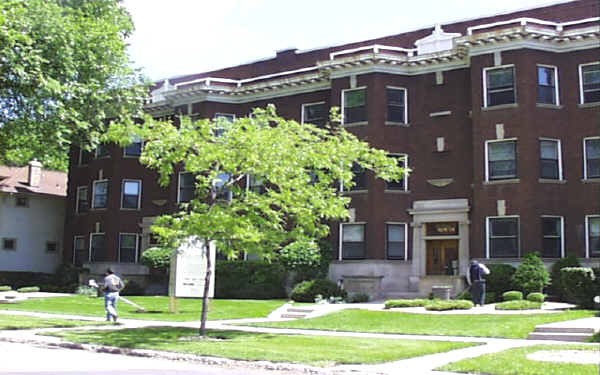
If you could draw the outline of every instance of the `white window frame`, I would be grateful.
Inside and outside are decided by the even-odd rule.
[[[135,253],[134,258],[135,258],[134,262],[124,262],[122,263],[130,264],[134,264],[138,263],[139,255],[139,247],[140,235],[139,233],[135,233],[119,232],[119,237],[118,258],[118,262],[121,263],[121,248],[122,250],[121,243],[122,245],[121,236],[124,235],[128,235],[135,236]]]
[[[144,142],[140,137],[136,136],[134,136],[134,142],[132,142],[129,146],[133,145],[134,143],[140,143],[140,155],[128,155],[126,149],[127,151],[127,146],[123,147],[123,157],[126,158],[138,158],[140,157],[142,152],[143,152],[144,146]]]
[[[91,207],[90,208],[89,195],[89,186],[85,185],[81,186],[78,186],[76,192],[76,204],[75,211],[78,215],[80,213],[79,208],[80,197],[83,195],[80,192],[81,190],[86,189],[86,192],[85,197],[88,202],[88,212]]]
[[[227,118],[231,117],[231,122],[235,121],[236,117],[236,115],[232,113],[216,112],[213,117],[214,121],[215,120],[218,118]]]
[[[564,181],[563,174],[562,149],[561,140],[559,139],[540,137],[539,140],[540,153],[539,154],[540,164],[541,162],[541,141],[552,141],[557,143],[558,167],[558,177],[557,181]],[[545,178],[541,176],[541,166],[540,168],[540,178]]]
[[[503,65],[483,68],[483,100],[484,108],[494,107],[498,105],[494,105],[490,106],[488,102],[487,74],[488,71],[492,70],[496,70],[509,68],[513,68],[513,87],[515,100],[514,103],[500,104],[502,105],[513,104],[517,104],[517,88],[516,69],[515,64],[506,64],[508,65]]]
[[[401,159],[399,158],[404,158],[404,167],[402,168],[408,169],[409,167],[409,158],[408,154],[400,153],[390,153],[389,156]],[[408,181],[409,177],[409,174],[405,172],[404,175],[403,180],[404,186],[402,190],[390,189],[387,188],[387,181],[385,190],[388,191],[402,191],[406,192],[410,190],[408,189],[409,185]]]
[[[102,179],[100,180],[94,180],[92,183],[92,196],[91,209],[107,209],[109,205],[108,199],[109,191],[110,186],[108,186],[109,180],[107,179]],[[97,183],[101,183],[106,181],[107,185],[107,198],[106,207],[95,207],[96,186]]]
[[[498,179],[490,180],[489,175],[489,151],[488,147],[489,143],[507,142],[512,141],[516,142],[516,145],[518,145],[518,138],[503,138],[505,139],[489,140],[485,141],[484,159],[485,167],[485,182],[496,181],[501,181],[515,179],[519,178],[518,175],[518,151],[515,147],[515,161],[517,164],[517,175],[512,178],[502,179]]]
[[[142,180],[138,179],[123,179],[122,181],[121,188],[120,209],[123,210],[130,210],[134,211],[136,210],[140,210],[141,206],[142,184]],[[125,190],[125,183],[127,182],[137,182],[139,185],[139,191],[136,208],[127,208],[123,207],[123,203]]]
[[[590,255],[589,230],[589,220],[593,218],[599,218],[600,220],[600,215],[586,215],[585,218],[585,239],[586,253],[585,257],[590,259]]]
[[[75,235],[73,238],[72,264],[75,264],[76,254],[77,249],[76,244],[78,239],[83,239],[84,244],[85,246],[85,235]],[[90,260],[90,251],[88,247],[88,263]]]
[[[520,219],[520,215],[507,215],[505,216],[487,216],[486,219],[486,259],[510,259],[509,257],[493,258],[490,257],[490,223],[491,219],[504,219],[517,218],[517,240],[518,238],[517,245],[517,255],[515,258],[521,258],[521,248],[520,246],[521,242]]]
[[[559,84],[558,73],[558,68],[557,66],[542,64],[537,64],[536,68],[541,67],[546,68],[554,69],[555,93],[554,92],[555,98],[555,104],[547,103],[538,103],[541,104],[546,104],[560,106]],[[537,83],[538,89],[540,85],[539,82],[539,76],[535,78],[537,78]],[[536,74],[539,74],[539,71],[536,69]],[[537,97],[536,100],[537,102]]]
[[[105,232],[97,232],[93,233],[90,233],[89,238],[89,245],[88,254],[89,260],[88,260],[91,264],[92,260],[92,247],[93,237],[97,235],[102,235],[104,236],[105,244],[105,249],[104,249],[106,252],[106,237]]]
[[[346,225],[362,225],[363,227],[363,239],[364,237],[363,243],[367,244],[366,243],[366,228],[367,222],[346,222],[342,223],[339,223],[339,232],[338,236],[339,242],[338,256],[338,260],[342,261],[343,260],[343,226]],[[363,260],[360,258],[353,258],[351,259],[345,259],[348,260]],[[365,258],[363,259],[366,259],[366,251],[367,249],[365,247]]]
[[[600,136],[594,136],[592,137],[587,137],[583,138],[583,175],[584,180],[585,180],[589,179],[587,169],[587,156],[586,141],[589,140],[593,140],[595,139],[600,140]],[[598,177],[593,177],[591,178],[595,179]]]
[[[318,101],[320,102],[303,103],[301,106],[301,124],[305,124],[306,119],[305,118],[305,107],[309,106],[318,105],[322,105],[320,104],[326,105],[326,102],[324,101]],[[324,119],[327,121],[327,118]]]
[[[564,217],[562,216],[550,215],[541,215],[541,218],[559,218],[560,220],[560,236],[561,242],[560,247],[561,245],[560,254],[560,258],[564,258],[565,256],[565,249],[564,242],[565,244],[564,233]],[[542,241],[544,237],[543,229],[542,227]],[[542,251],[543,253],[543,249],[542,247]]]
[[[578,68],[579,78],[580,104],[587,104],[584,99],[583,82],[583,67],[588,66],[595,65],[599,65],[600,68],[600,61],[596,61],[594,62],[587,63],[581,64],[579,64]],[[598,103],[596,102],[589,102],[592,103]]]
[[[385,247],[386,255],[385,255],[387,260],[399,260],[401,259],[397,259],[389,258],[388,253],[388,244],[389,240],[388,231],[388,225],[399,225],[404,226],[404,258],[400,260],[407,261],[408,259],[408,224],[404,222],[385,222],[386,228],[386,238]]]
[[[352,91],[365,90],[365,99],[367,94],[367,86],[363,86],[359,87],[346,89],[342,89],[341,96],[341,114],[342,120],[341,125],[348,124],[359,123],[361,122],[356,122],[350,123],[346,122],[345,115],[344,116],[345,110],[345,93],[348,92]],[[367,100],[366,98],[365,100],[365,112],[366,110]]]
[[[408,124],[408,89],[404,87],[390,86],[386,86],[386,122],[397,123],[397,122],[392,121],[387,118],[389,102],[387,96],[387,91],[388,89],[397,90],[403,90],[404,92],[404,109],[403,120],[402,124]]]
[[[185,172],[180,172],[178,173],[177,193],[177,202],[178,204],[183,203],[188,203],[186,202],[181,202],[181,193],[181,175],[184,174],[188,174],[188,173],[193,175],[193,173],[191,172],[187,172],[183,171]]]

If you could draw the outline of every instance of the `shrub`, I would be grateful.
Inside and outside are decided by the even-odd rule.
[[[509,291],[502,294],[502,297],[504,301],[510,301],[523,300],[523,293],[519,291]]]
[[[39,292],[40,290],[40,288],[36,286],[32,286],[28,287],[22,287],[18,289],[17,288],[17,292],[22,293]]]
[[[323,239],[318,242],[318,259],[315,258],[315,254],[313,253],[311,262],[294,262],[292,257],[293,253],[291,247],[280,253],[280,258],[283,262],[284,267],[288,270],[293,271],[293,279],[292,281],[294,285],[299,283],[302,281],[325,278],[327,277],[329,268],[332,258],[332,251],[331,244],[327,239]]]
[[[581,265],[576,255],[572,253],[566,257],[558,260],[552,265],[551,270],[551,283],[549,287],[549,293],[556,298],[561,301],[565,301],[567,297],[567,294],[564,286],[561,280],[561,269],[567,267],[580,267]]]
[[[10,291],[13,289],[9,286],[0,286],[0,292],[5,291]]]
[[[486,303],[497,302],[499,297],[505,292],[513,289],[512,284],[512,278],[517,269],[509,264],[491,264],[487,266],[490,270],[490,274],[486,275]]]
[[[347,304],[348,303],[364,303],[369,302],[370,298],[371,297],[367,294],[363,293],[357,293],[355,294],[349,295],[346,299]]]
[[[171,257],[173,253],[173,249],[162,247],[152,247],[147,249],[141,254],[139,262],[151,269],[167,271],[170,265]]]
[[[314,280],[304,281],[296,285],[292,290],[290,298],[297,302],[314,302],[317,295],[321,295],[324,299],[332,297],[340,297],[344,298],[347,296],[347,292],[338,287],[336,283],[326,279],[316,279]]]
[[[527,253],[523,258],[521,263],[512,278],[513,284],[517,289],[521,290],[525,295],[533,292],[542,292],[544,287],[550,283],[550,276],[541,259],[537,253]]]
[[[52,279],[55,275],[43,273],[29,272],[15,272],[6,272],[0,272],[0,285],[10,285],[15,290],[19,288],[35,285],[51,284],[53,283]]]
[[[544,294],[536,292],[535,292],[527,295],[526,299],[527,301],[543,303],[545,298]]]
[[[594,272],[591,268],[583,267],[566,267],[561,269],[561,282],[567,295],[568,300],[582,307],[591,308],[594,306],[593,298],[599,293],[598,286]]]
[[[485,301],[483,301],[487,304],[498,302],[498,294],[495,292],[488,292],[486,291],[485,297]]]
[[[387,300],[385,303],[384,308],[387,309],[393,308],[412,307],[424,307],[431,300],[425,299],[398,299],[394,300]]]
[[[474,304],[470,301],[462,300],[433,300],[428,302],[425,306],[425,310],[438,311],[454,310],[458,309],[467,310],[473,308]]]
[[[76,294],[81,295],[92,297],[94,297],[98,296],[98,292],[96,288],[91,287],[84,285],[80,285],[76,290]]]
[[[137,296],[144,295],[144,289],[140,284],[133,280],[130,281],[126,280],[124,281],[125,287],[120,291],[120,295],[127,296]]]
[[[466,290],[456,296],[456,299],[459,300],[467,300],[471,301],[472,299],[472,295],[470,291]]]
[[[540,309],[541,307],[541,302],[537,302],[525,300],[512,300],[500,303],[495,305],[495,310],[519,310]]]
[[[286,298],[285,286],[286,274],[284,267],[279,264],[275,263],[267,263],[260,261],[251,261],[230,260],[226,261],[217,261],[215,271],[215,298],[230,299],[265,299]]]

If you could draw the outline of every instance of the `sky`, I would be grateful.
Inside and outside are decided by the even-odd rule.
[[[134,35],[128,39],[130,55],[136,67],[140,67],[150,79],[155,80],[228,67],[275,56],[276,51],[294,47],[300,50],[306,50],[375,38],[450,22],[565,1],[558,0],[399,0],[124,0],[124,5],[131,14],[136,28]],[[402,46],[409,49],[415,46]]]

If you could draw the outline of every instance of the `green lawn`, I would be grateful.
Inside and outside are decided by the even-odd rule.
[[[398,360],[472,346],[478,344],[431,341],[336,337],[268,334],[233,331],[209,331],[209,340],[198,339],[198,331],[194,329],[159,327],[154,328],[111,330],[64,331],[51,334],[73,342],[98,344],[128,348],[138,348],[170,351],[246,360],[265,360],[277,362],[289,362],[325,366],[337,364],[376,363]]]
[[[155,297],[126,297],[134,302],[146,308],[147,313],[137,313],[135,308],[121,301],[118,304],[119,318],[129,318],[151,320],[178,321],[185,321],[200,320],[202,301],[198,299],[179,299],[179,314],[169,313],[169,297],[157,296]],[[104,298],[94,298],[76,295],[77,296],[30,299],[18,304],[12,304],[8,305],[0,304],[0,309],[66,314],[70,314],[105,317]],[[285,300],[220,300],[216,299],[211,301],[208,319],[213,320],[266,317],[272,311],[284,304]]]
[[[438,370],[445,371],[494,375],[599,375],[599,369],[598,364],[591,364],[587,365],[579,364],[538,361],[526,359],[527,354],[542,350],[569,350],[578,349],[595,351],[597,355],[598,348],[593,346],[571,345],[537,345],[539,346],[517,348],[508,350],[501,352],[464,360],[449,364],[437,369]]]
[[[529,333],[533,331],[536,325],[553,322],[596,316],[595,311],[575,310],[552,314],[510,315],[459,315],[417,314],[383,311],[353,310],[344,310],[339,312],[316,318],[282,322],[264,323],[258,323],[253,325],[268,327],[312,329],[343,331],[386,333],[436,335],[518,338],[526,338]]]
[[[77,326],[107,324],[104,322],[99,322],[75,320],[70,320],[47,318],[40,318],[27,316],[9,315],[0,314],[0,330],[10,330],[27,329],[61,327],[73,327]]]

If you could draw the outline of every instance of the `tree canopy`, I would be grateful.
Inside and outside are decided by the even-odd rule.
[[[73,143],[88,148],[93,147],[107,127],[106,118],[119,122],[138,116],[146,93],[140,74],[129,67],[130,63],[124,39],[134,31],[131,17],[117,0],[0,0],[0,163],[23,164],[36,157],[45,167],[66,170],[68,146]]]

